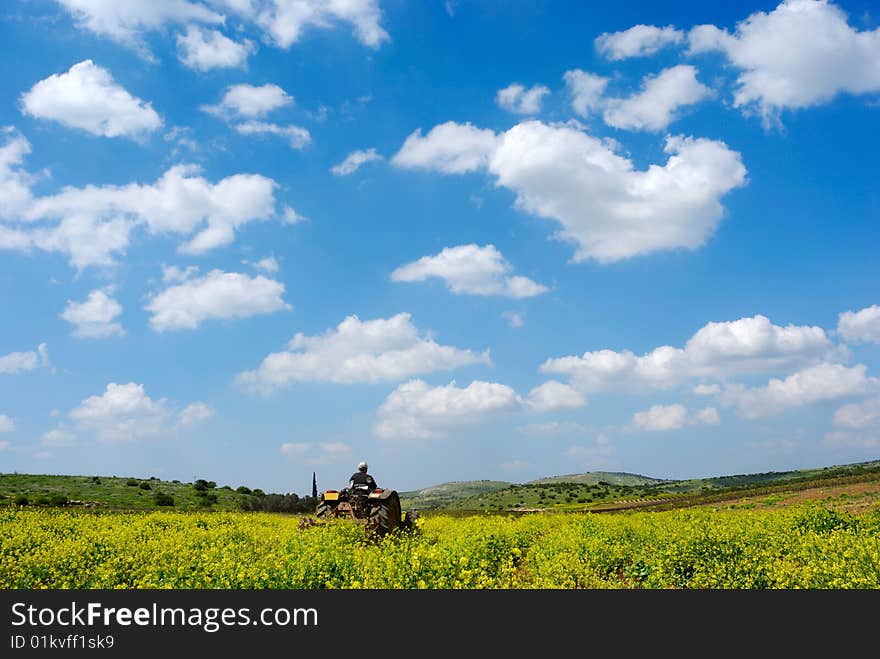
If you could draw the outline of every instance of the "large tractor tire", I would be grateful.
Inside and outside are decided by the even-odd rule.
[[[331,506],[326,503],[322,502],[317,506],[315,514],[317,518],[322,519],[329,518],[332,514],[333,510]]]
[[[401,523],[401,507],[399,497],[395,492],[385,499],[376,502],[371,511],[369,518],[369,526],[379,534],[384,535],[397,529]]]

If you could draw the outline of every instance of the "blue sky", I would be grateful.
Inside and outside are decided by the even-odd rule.
[[[521,482],[549,475],[604,469],[679,478],[815,467],[880,457],[880,329],[877,132],[880,85],[880,15],[872,2],[612,3],[361,0],[172,0],[106,3],[95,0],[20,0],[0,8],[0,412],[0,472],[152,476],[309,493],[313,470],[321,487],[340,486],[363,459],[380,484],[406,490],[454,480],[493,479]]]

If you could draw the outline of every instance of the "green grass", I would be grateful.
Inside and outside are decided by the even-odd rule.
[[[160,493],[170,495],[174,500],[173,510],[239,510],[242,496],[230,489],[217,487],[206,490],[207,495],[216,495],[217,503],[211,503],[194,488],[193,483],[163,481],[155,478],[130,478],[126,477],[8,474],[0,474],[0,505],[13,505],[18,497],[26,496],[30,505],[49,505],[53,496],[63,496],[77,506],[84,506],[110,510],[150,510],[161,509],[155,503],[155,494]],[[145,489],[142,483],[148,484],[150,489]]]

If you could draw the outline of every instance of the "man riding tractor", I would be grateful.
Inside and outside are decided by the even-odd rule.
[[[417,514],[414,510],[402,514],[399,496],[396,491],[378,487],[376,481],[368,472],[367,462],[361,462],[358,466],[358,470],[351,476],[348,487],[341,490],[327,490],[322,494],[316,509],[316,515],[319,519],[346,518],[357,520],[365,524],[366,528],[382,535],[398,529],[409,529],[414,527]]]

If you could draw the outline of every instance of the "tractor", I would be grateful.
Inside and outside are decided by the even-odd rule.
[[[370,491],[367,486],[356,485],[340,490],[327,490],[322,493],[314,515],[320,520],[342,518],[355,520],[365,525],[366,530],[382,536],[397,530],[412,530],[416,528],[417,512],[413,510],[402,512],[399,496],[395,490],[376,488]],[[303,526],[310,525],[309,521]]]

